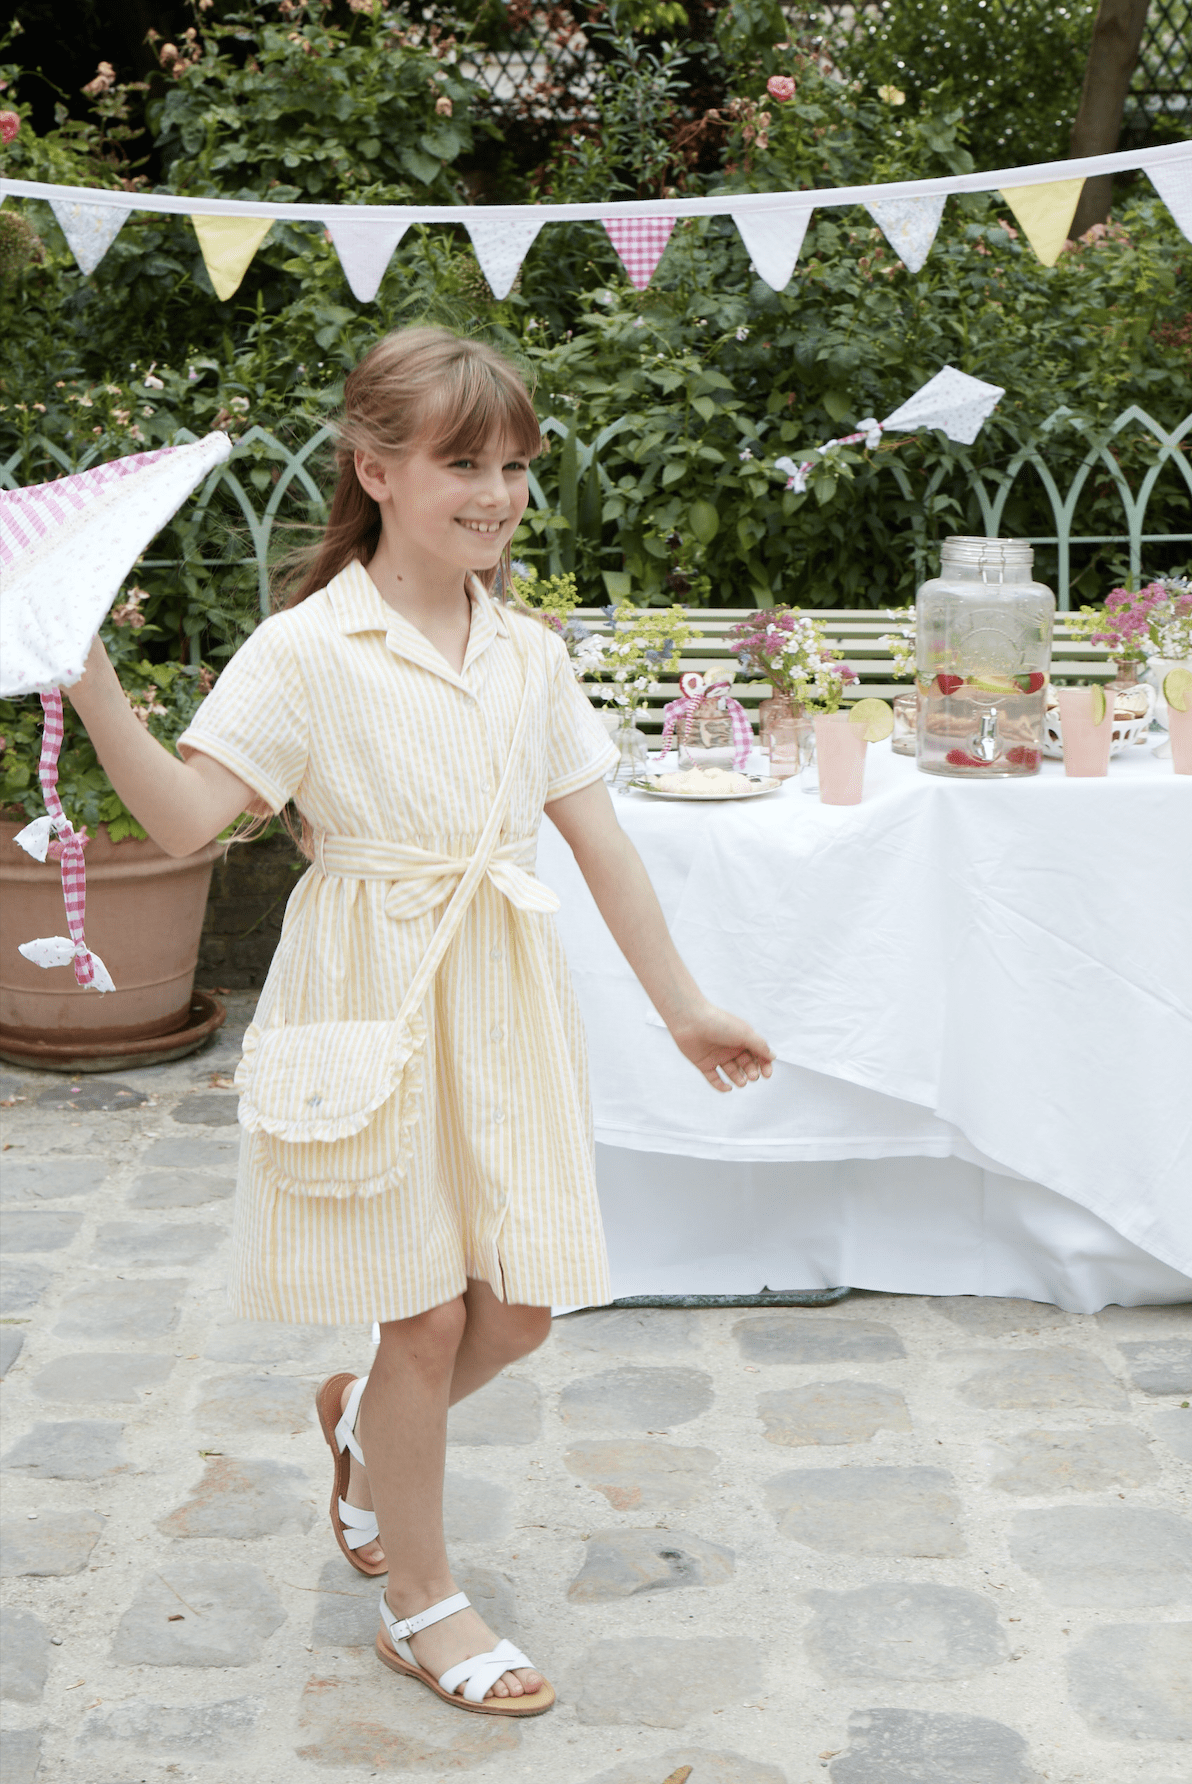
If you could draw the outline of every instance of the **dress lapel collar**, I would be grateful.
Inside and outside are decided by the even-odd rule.
[[[474,576],[467,581],[472,610],[470,630],[462,675],[456,673],[439,652],[412,623],[385,602],[365,568],[357,559],[328,583],[327,592],[338,628],[345,634],[383,632],[388,650],[454,685],[471,693],[466,678],[475,660],[499,637],[508,637],[508,629],[503,615]]]

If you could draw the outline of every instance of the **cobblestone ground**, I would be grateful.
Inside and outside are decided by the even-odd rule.
[[[325,1522],[329,1461],[312,1416],[312,1390],[326,1371],[368,1365],[368,1331],[260,1326],[231,1319],[224,1292],[235,1150],[234,1024],[205,1054],[166,1068],[76,1080],[5,1070],[3,1393],[4,1784],[338,1783],[392,1775],[496,1784],[668,1784],[788,1784],[1188,1784],[1192,1733],[1192,1549],[1186,1517],[1192,1448],[1192,1309],[1109,1310],[1087,1319],[1025,1302],[860,1295],[827,1310],[597,1312],[558,1320],[548,1345],[453,1415],[446,1512],[458,1575],[498,1629],[519,1639],[560,1690],[553,1713],[520,1726],[457,1713],[381,1668],[372,1653],[376,1590],[341,1561]]]

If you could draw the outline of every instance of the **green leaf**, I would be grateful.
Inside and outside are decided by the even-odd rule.
[[[699,542],[706,546],[712,541],[719,529],[720,519],[716,506],[710,500],[700,499],[691,504],[688,512],[692,531]]]
[[[602,570],[601,574],[609,597],[612,602],[630,598],[632,585],[632,579],[628,573],[621,571]]]
[[[840,423],[851,408],[851,402],[848,394],[837,390],[828,390],[821,399],[825,408],[834,421]]]
[[[661,481],[663,487],[668,487],[683,478],[687,472],[687,465],[685,459],[668,463],[663,469]]]
[[[417,149],[406,148],[401,151],[401,164],[417,179],[424,184],[431,185],[439,174],[442,163],[438,160],[421,153]]]
[[[716,412],[716,406],[710,397],[704,396],[698,396],[692,399],[692,406],[706,422],[712,422]]]

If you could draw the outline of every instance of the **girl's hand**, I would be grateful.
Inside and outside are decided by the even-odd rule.
[[[702,1074],[716,1091],[726,1093],[734,1086],[742,1089],[747,1083],[771,1077],[774,1054],[767,1044],[744,1020],[705,1002],[696,1015],[687,1021],[670,1025],[670,1032],[680,1050]]]

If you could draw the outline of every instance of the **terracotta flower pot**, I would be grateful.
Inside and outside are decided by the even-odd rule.
[[[103,959],[117,989],[104,995],[77,987],[70,967],[43,969],[22,957],[17,944],[36,938],[68,934],[58,863],[38,864],[13,842],[22,822],[0,821],[0,1044],[58,1043],[86,1053],[88,1043],[134,1042],[175,1033],[191,1021],[193,983],[212,865],[224,845],[214,842],[185,858],[172,858],[151,841],[126,840],[114,845],[102,825],[86,846],[87,944]]]

